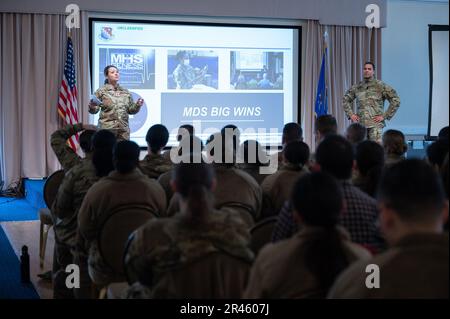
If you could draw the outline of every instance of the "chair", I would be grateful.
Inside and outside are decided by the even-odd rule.
[[[98,243],[99,252],[105,264],[114,274],[113,278],[110,278],[110,282],[122,282],[126,280],[124,267],[123,256],[127,241],[130,235],[138,228],[143,225],[152,218],[156,218],[156,216],[146,208],[138,207],[123,207],[111,212],[103,222],[97,239]]]
[[[250,246],[253,251],[256,255],[263,246],[270,242],[272,237],[272,233],[277,221],[277,216],[273,216],[264,219],[258,222],[255,226],[250,229],[250,233],[251,237]]]
[[[44,185],[44,200],[47,208],[42,208],[39,210],[40,228],[39,254],[40,260],[40,267],[43,268],[45,256],[46,246],[49,231],[53,225],[53,221],[50,210],[57,195],[59,187],[60,186],[65,175],[64,169],[56,171],[48,177]]]

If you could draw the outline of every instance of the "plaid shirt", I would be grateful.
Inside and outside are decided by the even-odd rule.
[[[346,202],[346,209],[340,217],[340,224],[347,229],[350,234],[352,241],[360,244],[375,252],[382,250],[385,246],[385,242],[380,233],[378,222],[378,208],[375,200],[354,186],[348,181],[341,181],[344,198]],[[286,201],[279,214],[277,223],[272,234],[272,243],[284,239],[290,238],[299,229],[294,221],[291,204]]]

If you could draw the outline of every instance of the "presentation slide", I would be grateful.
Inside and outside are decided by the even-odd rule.
[[[150,126],[160,123],[166,126],[170,133],[169,146],[176,145],[177,128],[185,123],[194,125],[197,136],[204,140],[227,124],[235,124],[241,130],[241,140],[254,139],[266,145],[280,145],[283,125],[288,122],[297,121],[298,89],[299,31],[296,27],[262,27],[177,24],[110,21],[91,19],[91,46],[92,88],[93,92],[104,84],[104,68],[108,65],[115,65],[120,71],[119,84],[130,91],[134,99],[143,98],[145,102],[139,113],[130,116],[129,121],[132,139],[142,146],[146,146],[145,135]],[[90,118],[91,123],[98,123],[98,113]]]
[[[431,97],[429,130],[429,136],[436,137],[442,128],[449,125],[449,53],[449,26],[438,26],[435,31],[433,27],[431,29],[431,57],[432,77]]]

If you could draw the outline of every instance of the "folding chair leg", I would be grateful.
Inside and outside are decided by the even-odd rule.
[[[42,269],[44,265],[44,257],[43,252],[44,230],[44,225],[41,221],[40,224],[40,229],[39,246],[39,252],[40,264],[40,268]]]

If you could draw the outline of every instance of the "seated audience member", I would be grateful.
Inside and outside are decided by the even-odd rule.
[[[234,140],[225,138],[221,133],[216,133],[209,138],[206,145],[207,161],[213,164],[215,170],[217,182],[217,186],[214,190],[214,208],[225,211],[230,209],[237,210],[250,228],[254,223],[260,217],[262,202],[262,191],[255,179],[245,172],[235,167],[235,163]],[[167,215],[171,216],[179,210],[178,205],[178,196],[175,194],[170,202]]]
[[[246,140],[241,146],[240,153],[243,163],[238,163],[237,167],[250,175],[259,183],[260,185],[269,174],[261,174],[260,168],[266,166],[268,160],[267,155],[260,143],[255,140]]]
[[[166,127],[160,124],[157,124],[150,127],[146,135],[146,140],[148,148],[148,153],[143,160],[139,162],[139,168],[142,172],[142,173],[150,178],[158,179],[160,175],[170,170],[172,163],[169,159],[165,158],[161,153],[163,149],[167,143],[169,138],[169,133]]]
[[[82,132],[79,137],[80,144],[81,148],[86,156],[86,148],[88,153],[91,146],[91,141],[92,137],[97,129],[97,126],[80,123],[72,125],[67,125],[61,129],[56,130],[51,136],[50,141],[51,146],[55,154],[63,169],[67,172],[71,168],[80,163],[83,159],[68,145],[68,139],[80,132]]]
[[[298,123],[292,122],[284,125],[283,129],[282,138],[282,145],[283,149],[289,143],[295,141],[303,141],[303,131],[301,127]],[[278,169],[282,168],[283,156],[283,150],[272,155],[272,157],[277,157]]]
[[[352,185],[350,181],[353,163],[353,151],[351,145],[344,137],[337,135],[329,135],[320,143],[317,149],[316,158],[317,162],[313,170],[320,170],[330,174],[339,180],[343,190],[344,197],[346,204],[345,208],[339,219],[340,225],[344,227],[349,233],[353,242],[363,245],[368,248],[373,252],[378,252],[384,248],[384,240],[381,235],[379,227],[379,215],[376,201],[368,195],[356,187]],[[293,220],[292,212],[289,203],[285,203],[281,211],[273,233],[272,242],[291,237],[297,231],[297,227]]]
[[[125,259],[126,266],[140,280],[128,289],[127,298],[239,298],[245,286],[245,281],[237,283],[241,278],[236,278],[229,264],[211,265],[212,269],[206,270],[210,275],[199,282],[195,279],[185,278],[182,283],[171,280],[171,272],[176,269],[181,269],[213,253],[223,253],[248,263],[252,261],[254,256],[249,247],[250,234],[247,226],[235,212],[224,214],[214,209],[213,193],[216,183],[212,166],[204,163],[182,163],[175,165],[172,182],[173,189],[179,194],[179,212],[172,217],[150,221],[135,232]]]
[[[427,147],[426,152],[427,156],[427,160],[435,169],[437,171],[441,170],[442,167],[444,162],[445,158],[449,151],[449,147],[448,140],[444,139],[438,139]]]
[[[300,141],[295,141],[287,144],[283,151],[283,167],[275,173],[268,176],[261,185],[263,192],[263,201],[262,218],[273,216],[278,214],[283,205],[286,200],[289,200],[293,187],[298,178],[309,172],[306,165],[309,159],[310,154],[308,145]]]
[[[203,143],[198,137],[190,135],[183,135],[182,139],[179,140],[180,144],[177,149],[180,162],[187,157],[189,158],[189,162],[194,163],[194,162],[198,163],[202,162],[202,156],[201,152],[203,151]],[[166,194],[167,205],[168,205],[173,195],[173,191],[169,181],[171,181],[173,166],[170,170],[164,173],[159,176],[158,181],[164,190]],[[191,156],[188,155],[191,154]]]
[[[356,165],[355,169],[356,173],[353,179],[353,184],[372,197],[375,197],[375,194],[380,176],[384,166],[384,151],[382,146],[376,142],[368,140],[359,143],[356,147]]]
[[[116,138],[115,134],[108,130],[100,130],[93,135],[92,140],[92,163],[97,180],[109,174],[114,169],[113,160],[113,149],[116,143]],[[80,272],[80,288],[74,289],[74,294],[77,299],[96,298],[92,294],[92,282],[89,276],[87,264],[88,255],[88,251],[85,246],[85,242],[80,238],[78,230],[78,221],[79,209],[78,212],[74,218],[74,229],[76,233],[75,238],[75,249],[73,252],[73,263],[79,266]],[[90,187],[79,191],[84,193],[79,197],[80,194],[73,194],[73,199],[77,201],[78,207],[81,208],[82,203],[86,194]],[[56,212],[59,217],[64,220],[71,217],[69,213],[64,208]],[[86,185],[77,185],[80,189],[86,187]],[[63,277],[62,275],[60,279],[64,279],[66,274],[64,269]],[[65,280],[60,283],[66,287]],[[80,180],[81,182],[85,180],[87,176]],[[65,199],[63,203],[68,203]],[[58,206],[61,204],[56,204],[54,205]],[[92,187],[92,184],[87,185]]]
[[[301,230],[290,239],[263,247],[252,268],[250,279],[244,297],[249,298],[325,298],[328,291],[335,279],[348,265],[357,260],[370,258],[370,253],[361,246],[351,243],[349,236],[343,228],[338,226],[339,216],[342,212],[344,204],[343,194],[339,183],[330,175],[320,172],[315,172],[302,177],[298,180],[293,188],[291,201],[293,206],[293,212],[296,222],[302,225]]]
[[[387,251],[367,261],[355,263],[339,277],[330,292],[329,298],[442,298],[449,299],[449,240],[448,233],[442,234],[442,225],[448,217],[448,204],[446,200],[443,187],[438,175],[426,162],[415,159],[400,162],[387,169],[381,179],[378,195],[378,200],[381,211],[381,226],[388,242],[390,247]],[[370,273],[366,273],[367,265],[377,265],[377,270],[372,272],[373,276],[369,279]],[[373,285],[380,285],[372,289],[366,285],[368,281]]]
[[[382,145],[384,149],[385,155],[385,165],[389,166],[405,159],[405,154],[408,148],[406,143],[404,134],[398,130],[394,130],[390,129],[390,130],[385,131],[382,137]]]
[[[146,176],[142,174],[138,167],[140,149],[136,143],[129,141],[120,141],[115,147],[113,155],[113,159],[115,170],[92,186],[87,193],[80,209],[78,217],[78,231],[89,254],[88,262],[89,274],[92,280],[96,285],[101,286],[108,284],[115,274],[106,266],[100,254],[97,240],[103,222],[115,209],[136,206],[148,209],[148,211],[157,216],[161,216],[164,212],[166,207],[166,201],[164,191],[155,179],[150,179]]]
[[[355,147],[361,142],[365,140],[366,140],[367,134],[367,130],[365,126],[359,123],[353,123],[348,126],[348,127],[346,131],[346,135],[345,136],[350,143],[352,144],[353,148],[357,148]]]
[[[51,141],[52,146],[63,167],[67,169],[71,167],[67,172],[60,186],[51,210],[54,227],[55,237],[55,242],[53,260],[53,295],[54,299],[66,298],[74,298],[73,292],[66,287],[65,282],[67,275],[65,271],[67,265],[72,264],[75,249],[77,222],[77,215],[83,199],[90,186],[96,182],[99,178],[92,163],[92,145],[91,141],[95,131],[86,129],[80,136],[80,145],[85,155],[82,159],[66,144],[67,136],[76,131],[83,128],[83,124],[76,124],[57,131],[52,134]]]
[[[315,122],[315,129],[314,127],[315,138],[317,145],[327,136],[337,134],[337,122],[335,117],[331,115],[327,114],[328,115],[323,115],[318,117]]]

